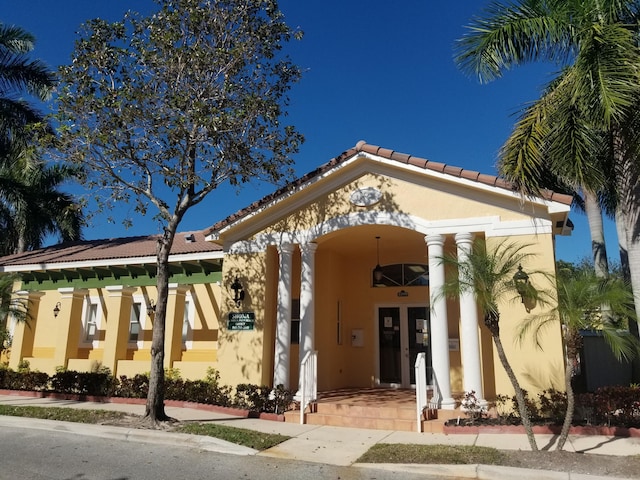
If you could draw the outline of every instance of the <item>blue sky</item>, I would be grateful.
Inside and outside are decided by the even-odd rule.
[[[511,131],[518,108],[538,97],[540,88],[554,72],[554,65],[537,65],[522,67],[485,86],[461,73],[453,62],[453,43],[464,34],[464,26],[488,4],[488,0],[467,0],[463,2],[437,2],[422,0],[405,0],[393,3],[381,0],[280,0],[280,6],[289,24],[305,31],[304,40],[288,45],[288,52],[305,71],[302,81],[292,91],[288,120],[305,135],[306,141],[295,160],[296,173],[302,175],[354,145],[360,140],[441,162],[495,175],[496,153]],[[41,59],[54,68],[70,61],[76,31],[82,22],[95,17],[118,21],[128,8],[148,13],[155,7],[151,0],[32,0],[28,1],[0,0],[0,22],[22,26],[36,36],[37,42],[33,56]],[[270,192],[276,187],[250,185],[237,193],[228,189],[213,192],[203,204],[189,212],[179,230],[203,229]],[[558,237],[558,258],[574,261],[590,254],[590,238],[584,215],[576,212],[571,215],[576,227],[571,237]],[[159,227],[149,218],[134,217],[134,226],[127,230],[119,224],[107,224],[104,216],[96,218],[84,234],[89,239],[157,233]],[[609,255],[616,255],[615,227],[607,222]],[[119,219],[131,213],[126,206],[122,212],[112,212]]]

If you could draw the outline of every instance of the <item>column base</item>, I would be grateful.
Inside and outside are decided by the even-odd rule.
[[[452,398],[446,398],[441,401],[440,406],[439,408],[445,410],[453,410],[456,408],[457,402]]]

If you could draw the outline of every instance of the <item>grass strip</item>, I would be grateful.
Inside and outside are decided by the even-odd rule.
[[[127,415],[123,412],[99,410],[76,409],[60,407],[45,407],[23,406],[0,405],[0,415],[24,417],[81,423],[96,424],[107,421],[121,419]]]
[[[265,450],[281,443],[291,438],[285,435],[264,433],[245,429],[210,423],[189,423],[178,426],[178,432],[209,436],[228,441],[235,444],[244,446],[258,450]]]
[[[357,460],[361,463],[403,463],[426,464],[482,464],[499,465],[504,459],[503,453],[493,448],[473,446],[439,445],[395,444],[376,444]]]

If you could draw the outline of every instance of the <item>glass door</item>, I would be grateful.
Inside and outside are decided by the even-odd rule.
[[[428,384],[431,379],[431,361],[430,332],[429,311],[427,307],[407,307],[408,332],[409,364],[409,370],[410,384],[415,386],[415,362],[419,353],[426,352]]]
[[[414,366],[417,355],[421,352],[427,352],[427,367],[431,367],[429,308],[425,306],[402,306],[382,307],[378,308],[379,382],[382,385],[407,388],[415,384],[415,373]],[[428,368],[428,373],[432,369]]]
[[[378,309],[379,336],[379,350],[380,384],[397,385],[401,385],[402,381],[401,335],[400,314],[400,308],[396,307],[386,307]]]

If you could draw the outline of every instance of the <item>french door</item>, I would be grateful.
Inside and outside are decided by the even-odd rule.
[[[379,384],[388,386],[408,388],[415,384],[415,373],[414,366],[418,353],[425,352],[427,357],[427,367],[431,367],[430,329],[429,312],[428,306],[411,306],[402,305],[396,306],[377,307],[378,338]]]

